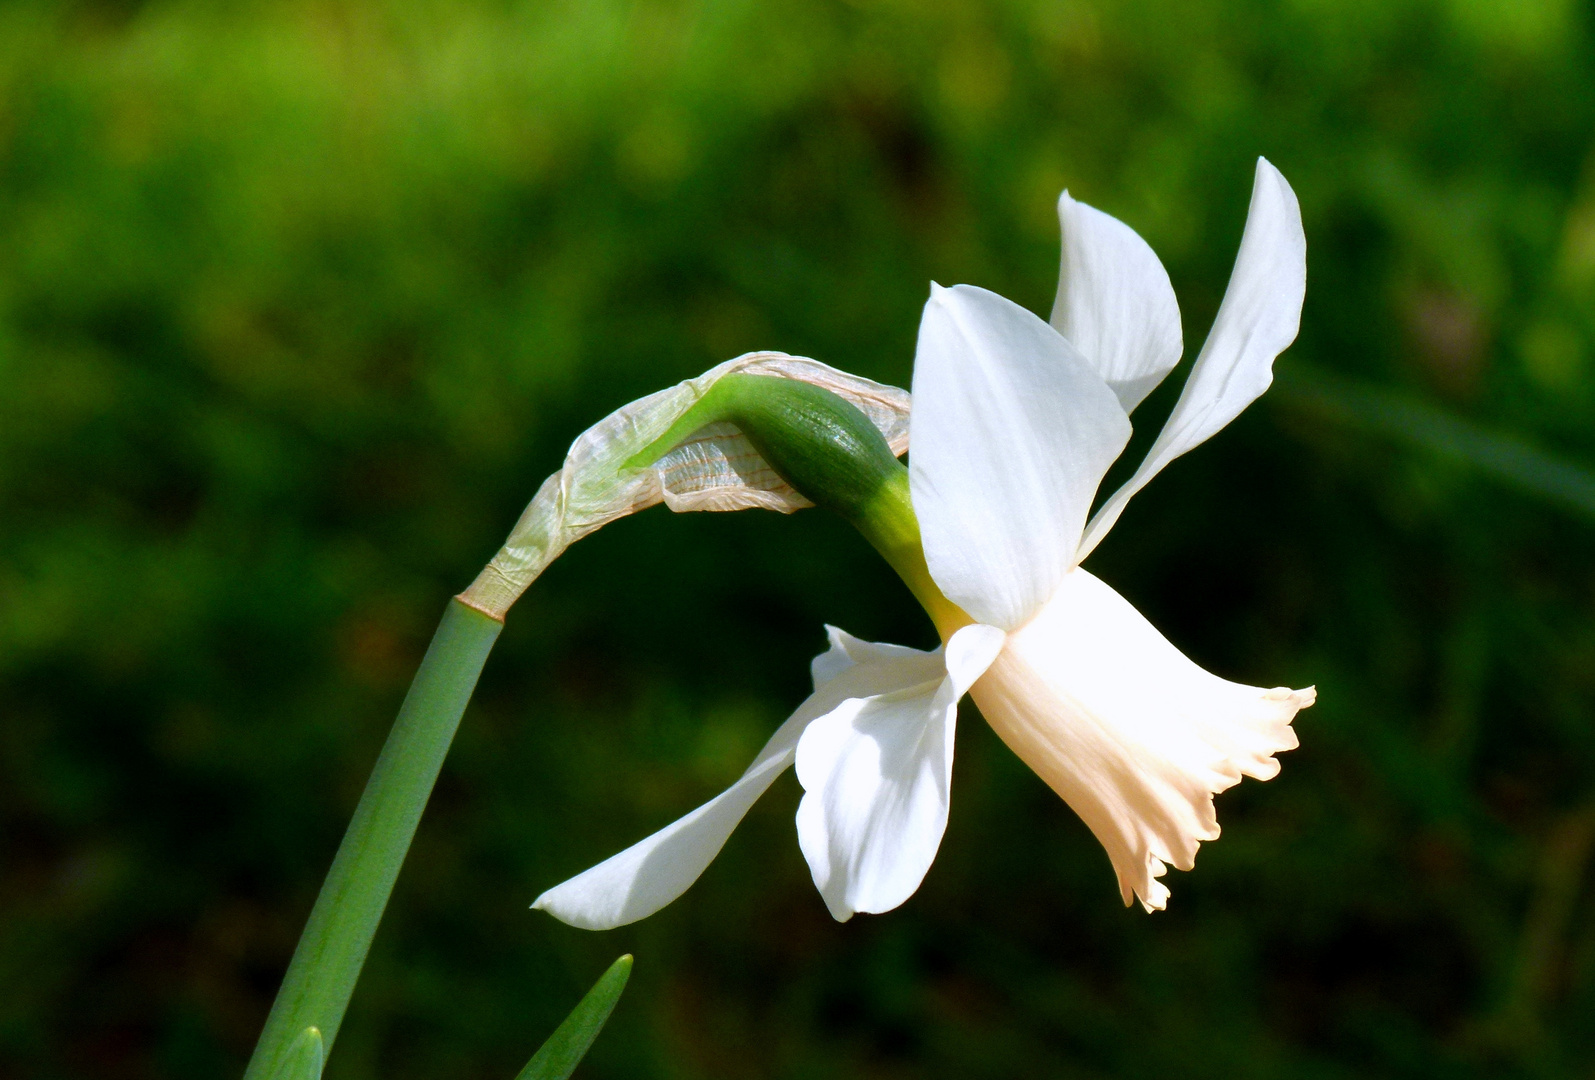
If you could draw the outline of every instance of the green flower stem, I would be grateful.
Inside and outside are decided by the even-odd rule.
[[[891,565],[930,616],[944,642],[973,619],[943,595],[929,573],[922,546],[920,529],[912,504],[907,470],[896,458],[882,435],[859,408],[824,388],[793,380],[734,374],[723,378],[657,440],[625,463],[632,468],[650,465],[700,428],[717,421],[734,423],[777,474],[811,502],[835,511],[855,526]]]
[[[860,409],[829,390],[799,380],[733,373],[718,380],[702,398],[653,443],[625,463],[627,467],[641,467],[653,463],[699,429],[711,423],[730,422],[737,427],[778,475],[812,502],[851,517],[899,465],[881,433]]]
[[[295,1045],[307,1028],[319,1029],[322,1051],[330,1052],[346,1008],[398,874],[463,713],[502,623],[455,600],[449,603],[366,786],[307,923],[245,1075],[245,1080],[277,1080],[282,1069],[293,1062]]]
[[[930,617],[944,643],[957,629],[975,622],[965,611],[944,596],[932,578],[924,555],[920,527],[911,502],[908,469],[895,462],[896,468],[850,519],[853,524],[897,573]]]

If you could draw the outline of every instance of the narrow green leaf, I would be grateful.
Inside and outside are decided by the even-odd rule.
[[[623,955],[615,961],[537,1052],[518,1076],[516,1080],[566,1080],[584,1057],[611,1014],[629,978],[633,960],[632,955]]]
[[[291,1045],[284,1059],[282,1068],[278,1075],[279,1080],[320,1080],[324,1064],[324,1048],[320,1030],[313,1026],[304,1029]]]
[[[305,1029],[315,1028],[322,1051],[329,1054],[387,902],[462,715],[502,623],[452,600],[424,657],[359,802],[303,932],[246,1073],[246,1080],[276,1080]]]

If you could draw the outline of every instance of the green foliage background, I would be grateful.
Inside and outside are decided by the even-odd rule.
[[[794,844],[795,781],[778,784],[687,897],[641,925],[590,935],[526,910],[531,897],[718,792],[798,700],[827,620],[864,636],[929,645],[931,628],[863,541],[823,514],[640,515],[574,547],[514,610],[450,759],[328,1070],[331,1078],[509,1077],[615,954],[637,953],[636,979],[582,1073],[591,1077],[1589,1077],[1595,1036],[1595,480],[1595,245],[1591,11],[1568,0],[932,0],[341,0],[13,3],[0,7],[0,1073],[12,1078],[238,1076],[322,874],[445,598],[469,582],[573,436],[612,408],[750,349],[780,349],[905,384],[928,281],[979,283],[1045,313],[1055,282],[1060,188],[1131,222],[1169,264],[1194,355],[1226,284],[1258,153],[1278,164],[1302,197],[1311,261],[1304,327],[1271,395],[1141,494],[1092,565],[1205,667],[1255,684],[1319,685],[1281,777],[1221,797],[1224,831],[1155,917],[1120,907],[1107,858],[1071,813],[965,707],[951,827],[924,888],[898,912],[834,924]],[[1178,392],[1180,372],[1140,412],[1136,459]]]

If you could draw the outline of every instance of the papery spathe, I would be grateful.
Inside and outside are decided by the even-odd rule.
[[[739,374],[791,379],[822,387],[856,406],[870,419],[897,454],[906,448],[909,404],[905,391],[841,371],[814,360],[775,352],[758,352],[728,360],[697,377],[629,403],[588,429],[571,445],[561,470],[548,477],[517,521],[505,544],[459,599],[499,620],[536,577],[572,543],[619,518],[664,502],[672,511],[723,511],[760,508],[790,513],[813,505],[771,469],[743,434],[726,422],[708,425],[643,468],[627,468],[624,463],[664,434],[725,375]]]

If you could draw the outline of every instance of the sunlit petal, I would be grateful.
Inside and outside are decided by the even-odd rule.
[[[1125,223],[1073,199],[1066,190],[1059,199],[1058,212],[1063,237],[1059,287],[1050,321],[1115,392],[1125,412],[1129,414],[1178,362],[1183,350],[1179,308],[1166,270],[1146,242]]]
[[[568,924],[587,929],[608,929],[643,919],[678,898],[705,870],[758,797],[790,765],[797,740],[809,718],[794,716],[781,727],[752,767],[725,792],[671,824],[598,865],[540,895],[533,905]]]
[[[1159,878],[1168,866],[1191,869],[1199,842],[1219,836],[1212,797],[1247,776],[1267,780],[1280,771],[1274,754],[1298,745],[1290,724],[1298,710],[1314,703],[1315,691],[1254,688],[1211,675],[1180,653],[1122,597],[1083,569],[1075,569],[1037,619],[1009,636],[1006,648],[972,689],[973,697],[994,729],[1082,818],[1108,851],[1127,904],[1137,896],[1148,910],[1163,908],[1169,892]]]
[[[1234,270],[1215,322],[1170,417],[1137,471],[1100,509],[1087,528],[1076,558],[1084,559],[1118,519],[1129,499],[1168,463],[1218,432],[1270,386],[1274,358],[1293,342],[1298,330],[1306,279],[1306,246],[1297,199],[1282,175],[1270,163],[1259,158],[1249,212]]]
[[[542,894],[533,905],[566,923],[588,929],[608,929],[644,918],[677,898],[702,874],[755,801],[792,762],[800,735],[813,720],[831,711],[850,698],[867,697],[942,676],[943,666],[939,654],[862,642],[828,626],[831,648],[813,661],[816,690],[774,734],[740,779],[723,793],[678,820],[600,864]]]
[[[957,703],[1001,649],[1005,634],[995,627],[976,625],[959,629],[945,648],[946,665],[935,678],[872,697],[852,699],[810,724],[800,740],[796,758],[798,777],[806,792],[797,815],[800,845],[832,916],[843,922],[857,912],[883,912],[899,906],[918,888],[935,856],[947,824]],[[941,652],[920,655],[934,658],[941,669]]]
[[[909,470],[913,504],[920,523],[929,571],[944,594],[978,621],[1008,630],[1022,624],[1049,598],[1073,562],[1079,536],[1101,478],[1128,440],[1130,424],[1114,393],[1056,330],[1028,311],[986,290],[960,285],[950,289],[935,287],[923,313],[914,371]]]

